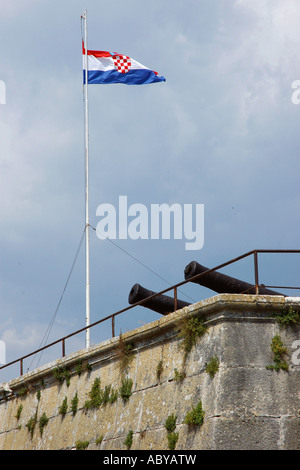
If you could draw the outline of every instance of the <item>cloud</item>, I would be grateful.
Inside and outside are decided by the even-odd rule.
[[[5,0],[0,0],[0,5],[2,18],[9,19],[15,16],[16,15],[21,14],[24,9],[27,9],[34,6],[40,0],[28,0],[25,5],[23,1],[21,0],[16,0],[13,2],[8,2]]]

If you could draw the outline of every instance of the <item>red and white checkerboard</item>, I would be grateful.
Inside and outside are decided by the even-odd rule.
[[[130,70],[131,66],[131,61],[130,57],[123,55],[118,55],[113,55],[113,61],[116,69],[121,73],[126,73]]]

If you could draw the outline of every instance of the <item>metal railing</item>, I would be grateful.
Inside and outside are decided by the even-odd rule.
[[[1,366],[0,370],[11,366],[19,362],[20,366],[20,375],[23,375],[23,364],[24,360],[56,345],[61,343],[62,353],[62,357],[65,357],[65,346],[66,340],[80,333],[96,326],[106,321],[111,320],[112,333],[112,337],[115,337],[115,318],[119,315],[142,305],[155,297],[170,291],[173,291],[174,301],[174,311],[177,311],[177,291],[179,287],[199,279],[210,273],[230,265],[248,257],[253,256],[254,260],[254,279],[255,295],[259,295],[259,288],[264,287],[286,289],[300,289],[300,287],[282,286],[267,286],[259,283],[258,254],[261,253],[267,253],[274,254],[283,253],[287,254],[292,253],[300,253],[300,250],[271,250],[265,249],[263,250],[253,250],[239,256],[228,261],[178,283],[172,286],[154,294],[142,300],[122,309],[74,332],[44,346],[7,364]]]

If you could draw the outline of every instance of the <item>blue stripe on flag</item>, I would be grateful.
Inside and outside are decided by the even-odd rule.
[[[131,85],[137,85],[154,83],[163,81],[167,80],[164,77],[156,75],[152,70],[148,69],[132,69],[125,73],[121,73],[116,70],[104,71],[88,71],[88,84],[106,84],[121,83]],[[83,72],[83,82],[85,85],[85,69]]]

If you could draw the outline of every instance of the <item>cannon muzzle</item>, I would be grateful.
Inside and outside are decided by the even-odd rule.
[[[204,274],[197,279],[193,280],[192,282],[199,284],[212,290],[218,293],[231,293],[235,294],[240,293],[251,294],[255,294],[255,287],[254,285],[215,271],[211,271],[206,274]],[[203,273],[210,269],[206,267],[201,265],[195,261],[193,261],[186,266],[184,271],[185,279],[187,280],[199,274]],[[284,295],[277,292],[263,287],[259,287],[259,294],[262,295]]]
[[[142,304],[141,305],[154,311],[161,314],[166,315],[169,313],[174,312],[175,308],[175,302],[174,298],[164,295],[160,294],[150,299]],[[131,289],[128,299],[129,304],[133,304],[143,300],[155,294],[156,293],[145,288],[138,284],[135,284]],[[191,304],[177,299],[177,309],[180,309]]]

